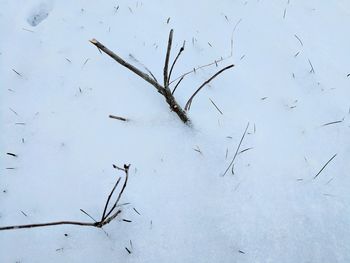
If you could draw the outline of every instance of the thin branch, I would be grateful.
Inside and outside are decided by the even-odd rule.
[[[334,154],[325,164],[321,169],[314,177],[313,179],[316,179],[320,174],[326,167],[337,155],[338,154]]]
[[[101,220],[102,222],[105,217],[107,208],[111,198],[113,194],[121,179],[121,177],[119,177],[113,188],[108,197],[104,208],[103,214],[102,215]]]
[[[242,136],[239,143],[233,158],[229,165],[225,171],[223,175],[224,177],[229,170],[233,164],[236,158],[239,153],[240,148],[246,134],[249,126],[249,123],[248,123]]]
[[[0,227],[0,231],[5,230],[10,230],[27,228],[31,228],[42,227],[60,225],[73,225],[86,226],[90,226],[97,227],[96,223],[83,222],[69,221],[57,221],[59,222],[41,223],[36,224],[20,225],[8,226],[4,227]]]
[[[147,74],[143,72],[134,66],[130,64],[116,54],[112,51],[110,50],[101,43],[95,39],[90,40],[90,44],[91,43],[97,47],[98,49],[102,51],[108,55],[116,61],[123,66],[127,68],[139,76],[152,85],[157,89],[159,93],[163,94],[163,87],[157,82],[153,79]]]
[[[108,224],[118,216],[121,212],[121,210],[117,210],[117,212],[113,214],[113,215],[108,218],[107,218],[101,222],[101,227],[107,224]]]
[[[175,91],[181,82],[184,78],[183,76],[181,79],[180,77],[180,79],[175,86],[172,92],[173,95]]]
[[[165,90],[167,88],[169,84],[169,80],[168,69],[170,56],[172,43],[173,33],[173,29],[171,29],[169,35],[167,49],[164,68],[163,70],[164,82],[164,86]]]
[[[92,216],[82,209],[79,210],[90,218],[96,223],[98,222],[92,217]]]
[[[222,69],[215,74],[201,85],[194,93],[187,102],[185,106],[185,110],[188,111],[190,109],[193,99],[202,88],[209,83],[216,77],[226,70],[231,68],[235,66],[232,64]]]
[[[125,172],[125,180],[121,190],[114,204],[107,214],[104,213],[105,215],[102,220],[103,221],[107,219],[117,206],[120,199],[126,187],[128,180],[128,173],[130,165],[124,165],[124,169],[118,167],[114,165],[113,167],[117,167],[117,169],[122,170]]]
[[[171,75],[174,67],[179,57],[184,50],[185,46],[185,41],[184,41],[182,46],[179,51],[174,61],[173,62],[172,66],[171,67],[168,79],[168,85],[171,78]]]

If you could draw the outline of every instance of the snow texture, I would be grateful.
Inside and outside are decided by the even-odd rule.
[[[86,221],[91,220],[78,209],[83,209],[96,218],[101,216],[106,197],[121,173],[111,167],[131,163],[130,179],[122,199],[123,214],[104,228],[108,236],[101,229],[75,226],[61,226],[0,232],[0,262],[256,262],[292,263],[299,262],[350,262],[350,120],[349,115],[350,99],[350,39],[349,35],[350,1],[289,0],[151,1],[92,1],[0,0],[0,132],[0,226],[67,220]],[[168,34],[172,27],[174,31],[173,59],[185,39],[186,47],[174,70],[174,77],[195,67],[230,55],[233,39],[233,56],[215,66],[208,67],[188,76],[175,93],[179,103],[183,106],[196,88],[222,67],[232,63],[236,66],[222,74],[196,96],[189,112],[193,127],[188,127],[182,123],[152,86],[97,50],[88,40],[95,38],[137,67],[130,54],[146,66],[161,80]],[[233,170],[222,176],[231,161],[248,121],[250,126],[241,147],[242,151],[235,160]],[[109,114],[126,117],[132,121],[124,122],[108,118]],[[330,158],[336,154],[335,158],[314,178]],[[209,98],[219,107],[223,114],[216,110]]]

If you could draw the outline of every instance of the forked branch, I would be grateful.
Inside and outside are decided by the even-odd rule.
[[[107,214],[106,212],[110,201],[113,194],[121,179],[120,177],[114,186],[107,199],[106,203],[104,207],[103,213],[100,221],[91,222],[69,221],[60,221],[45,223],[32,224],[22,225],[16,225],[10,226],[0,227],[0,231],[5,230],[11,230],[29,228],[43,227],[59,225],[70,225],[87,226],[101,228],[109,223],[113,220],[121,213],[121,209],[116,209],[127,184],[128,178],[129,169],[130,165],[124,165],[124,168],[120,168],[114,165],[112,166],[115,168],[124,171],[125,177],[124,183],[122,187],[114,204]],[[89,216],[84,210],[80,210]]]
[[[105,46],[95,39],[89,41],[98,48],[98,50],[103,52],[108,55],[120,64],[136,74],[142,78],[156,88],[159,93],[163,95],[171,110],[175,112],[181,120],[185,123],[189,123],[189,119],[186,113],[177,102],[175,98],[172,93],[168,87],[169,80],[168,77],[168,67],[169,63],[172,40],[173,30],[171,30],[169,36],[168,45],[165,63],[163,71],[164,77],[164,86],[158,83],[154,77],[153,78],[144,72],[127,62]]]
[[[173,94],[178,86],[186,75],[190,73],[186,73],[176,79],[171,81],[170,78],[176,63],[181,54],[184,50],[185,42],[183,44],[174,60],[172,64],[169,73],[169,63],[170,59],[173,36],[173,29],[171,29],[169,34],[166,53],[164,66],[163,71],[163,85],[159,83],[150,71],[144,66],[148,72],[152,75],[151,77],[146,73],[127,62],[119,56],[95,39],[90,40],[91,43],[96,46],[101,53],[103,52],[108,55],[112,58],[117,62],[128,69],[133,72],[156,88],[159,93],[163,95],[171,110],[175,112],[182,121],[186,124],[190,124],[190,121],[187,115],[186,111],[189,110],[193,99],[200,90],[207,84],[224,71],[234,66],[231,65],[223,69],[218,72],[208,80],[202,84],[192,96],[186,104],[185,109],[183,109],[177,102]],[[170,90],[169,85],[177,79],[179,79],[173,91]],[[210,62],[210,64],[202,66],[200,68],[208,66],[214,64]],[[221,60],[215,61],[215,64],[220,61],[224,60],[222,57]]]

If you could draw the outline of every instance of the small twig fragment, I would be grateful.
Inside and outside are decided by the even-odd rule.
[[[326,126],[335,124],[340,123],[341,123],[345,120],[343,119],[341,120],[335,121],[323,124],[322,126]]]
[[[214,106],[221,115],[223,115],[222,111],[221,111],[211,98],[209,98],[209,99]]]
[[[294,37],[298,40],[301,45],[302,47],[303,45],[303,43],[301,39],[295,34]]]
[[[127,122],[128,120],[129,122],[129,119],[122,117],[114,115],[109,115],[109,118],[115,119]]]
[[[23,77],[21,73],[20,73],[14,69],[11,70],[16,73],[18,76]]]
[[[314,74],[315,72],[314,68],[309,58],[308,61],[311,68],[309,72]]]
[[[135,209],[137,208],[133,208],[133,209],[138,215],[142,215]]]
[[[316,179],[326,167],[337,155],[338,154],[334,154],[325,164],[321,169],[314,177],[313,179]]]

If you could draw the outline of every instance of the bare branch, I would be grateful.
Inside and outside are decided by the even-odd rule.
[[[121,179],[121,177],[119,177],[113,188],[108,197],[105,205],[103,213],[101,219],[102,222],[105,217],[106,211],[110,200],[113,194]]]
[[[185,46],[185,41],[184,41],[182,46],[179,51],[171,67],[168,79],[168,85],[170,80],[171,79],[171,75],[174,67],[179,57],[184,50]]]
[[[101,228],[105,225],[110,223],[113,220],[121,213],[120,209],[114,212],[115,208],[119,206],[118,203],[126,187],[128,179],[128,172],[130,165],[124,165],[124,169],[117,167],[114,165],[112,166],[119,170],[123,170],[125,172],[126,176],[123,186],[113,206],[107,214],[106,213],[110,200],[115,190],[121,179],[120,177],[114,186],[107,199],[102,216],[101,220],[97,222],[94,218],[82,209],[80,209],[83,213],[90,217],[94,222],[90,222],[68,221],[61,221],[45,223],[18,225],[0,227],[0,231],[5,230],[10,230],[30,228],[43,227],[59,225],[70,225],[87,226]],[[114,213],[111,215],[112,211]]]
[[[95,39],[90,40],[91,43],[97,47],[99,51],[102,51],[108,55],[120,64],[133,72],[155,87],[159,93],[163,95],[171,110],[175,112],[182,121],[186,124],[190,124],[190,120],[187,116],[186,109],[189,109],[194,96],[199,92],[199,90],[207,84],[218,75],[223,71],[234,66],[232,65],[224,69],[216,74],[210,79],[206,82],[193,94],[184,110],[177,102],[173,95],[176,89],[180,83],[186,75],[196,71],[196,68],[182,75],[174,80],[170,82],[170,78],[173,70],[177,61],[181,54],[184,50],[185,42],[184,42],[177,55],[170,69],[169,74],[168,72],[171,49],[173,37],[173,29],[170,29],[169,35],[167,49],[163,71],[164,82],[164,86],[158,83],[158,82],[152,73],[146,68],[147,72],[152,75],[152,77],[127,62],[106,47]],[[217,66],[218,62],[225,60],[221,57],[221,59],[217,60],[212,63],[198,67],[197,69],[203,68],[214,64]],[[172,92],[168,86],[176,80],[179,80],[176,85]],[[127,119],[120,117],[112,115],[109,117],[125,121]],[[131,54],[132,59],[137,61]],[[232,54],[228,57],[226,59],[232,56]],[[141,66],[145,67],[144,65]]]
[[[215,74],[201,85],[194,93],[187,102],[185,106],[185,111],[188,111],[190,109],[193,99],[202,88],[213,80],[213,79],[226,70],[231,68],[235,65],[232,64],[222,69]]]
[[[107,224],[108,224],[114,219],[121,213],[121,210],[117,210],[117,212],[113,214],[113,215],[108,218],[107,218],[101,222],[101,227]]]
[[[128,180],[129,169],[130,165],[124,165],[124,169],[123,169],[125,173],[125,180],[121,190],[114,204],[107,214],[104,212],[105,215],[101,221],[102,221],[106,220],[109,216],[114,210],[117,206],[122,195],[126,187]],[[117,166],[114,165],[113,167],[117,167]],[[119,170],[122,169],[118,167],[119,169]]]
[[[71,221],[57,221],[59,222],[41,223],[37,224],[19,225],[12,226],[0,227],[0,231],[5,230],[10,230],[27,228],[31,228],[42,227],[60,225],[73,225],[86,226],[90,226],[97,227],[96,223],[81,222]]]
[[[125,61],[120,57],[106,47],[95,39],[90,40],[91,43],[95,45],[98,49],[102,51],[108,55],[116,61],[123,66],[127,68],[145,80],[156,88],[160,94],[162,94],[169,105],[171,110],[175,112],[183,122],[187,124],[189,123],[189,119],[186,114],[186,113],[177,102],[173,95],[168,86],[169,84],[168,75],[168,66],[172,40],[173,30],[171,30],[169,36],[168,48],[166,58],[166,64],[164,67],[164,73],[166,73],[166,77],[164,74],[164,81],[165,87],[159,84],[156,80],[152,78],[147,74],[138,69],[134,66]],[[117,119],[122,120],[121,117]]]
[[[183,76],[177,83],[174,88],[172,92],[173,95],[175,91],[181,82],[184,78]]]
[[[169,82],[168,69],[170,56],[172,43],[173,33],[173,29],[171,29],[169,35],[167,49],[164,68],[163,70],[164,80],[164,88],[167,88],[169,84]]]
[[[112,51],[110,50],[101,43],[95,39],[90,40],[90,44],[91,43],[97,47],[100,51],[102,51],[108,55],[116,61],[123,66],[127,68],[139,76],[152,85],[157,89],[159,93],[163,94],[163,87],[157,82],[153,79],[147,74],[143,72],[134,66],[130,64],[124,60]]]

